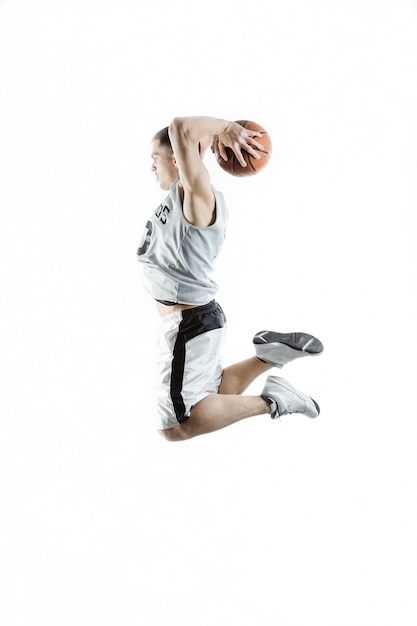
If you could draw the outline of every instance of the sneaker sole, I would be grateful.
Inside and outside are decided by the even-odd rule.
[[[279,333],[271,331],[260,331],[255,336],[253,340],[253,344],[263,345],[268,344],[285,345],[296,351],[304,352],[310,355],[318,355],[322,353],[324,348],[322,342],[318,339],[310,334],[298,332],[288,333]]]

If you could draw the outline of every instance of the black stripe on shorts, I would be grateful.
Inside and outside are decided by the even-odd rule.
[[[222,309],[218,303],[214,300],[207,304],[182,311],[182,320],[179,326],[177,338],[174,347],[171,374],[170,392],[176,417],[179,423],[183,423],[189,416],[186,415],[186,408],[183,400],[182,393],[185,366],[186,350],[186,345],[188,341],[206,332],[224,327],[226,320]]]

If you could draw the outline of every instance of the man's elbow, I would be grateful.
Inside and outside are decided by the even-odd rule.
[[[190,138],[190,127],[189,123],[188,118],[184,117],[175,117],[169,125],[168,130],[170,138],[175,138],[185,140]]]

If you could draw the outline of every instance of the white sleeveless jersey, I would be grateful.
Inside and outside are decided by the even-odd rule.
[[[141,245],[138,250],[138,258],[143,266],[145,287],[154,299],[171,303],[199,305],[205,304],[212,300],[218,289],[217,285],[211,278],[214,262],[224,242],[228,214],[223,195],[212,187],[215,198],[216,216],[214,224],[208,227],[195,227],[184,218],[179,192],[178,181],[172,185],[169,194],[147,222]]]

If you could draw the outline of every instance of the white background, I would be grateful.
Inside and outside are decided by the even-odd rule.
[[[5,626],[163,626],[331,626],[416,625],[416,328],[417,2],[410,0],[226,1],[156,0],[0,1],[1,308],[0,313],[1,394],[0,471],[1,623]],[[210,154],[207,159],[213,183],[226,194],[231,215],[227,241],[216,268],[221,303],[229,321],[227,363],[251,356],[253,333],[266,328],[312,332],[324,340],[325,354],[288,365],[281,374],[319,401],[322,415],[315,421],[294,414],[277,423],[262,415],[219,432],[179,444],[166,443],[154,430],[154,347],[158,321],[151,301],[143,289],[136,254],[146,220],[164,195],[150,174],[150,138],[174,116],[187,114],[252,119],[267,127],[275,150],[268,168],[252,179],[235,179],[222,172]],[[259,394],[264,380],[257,380],[252,391]]]

